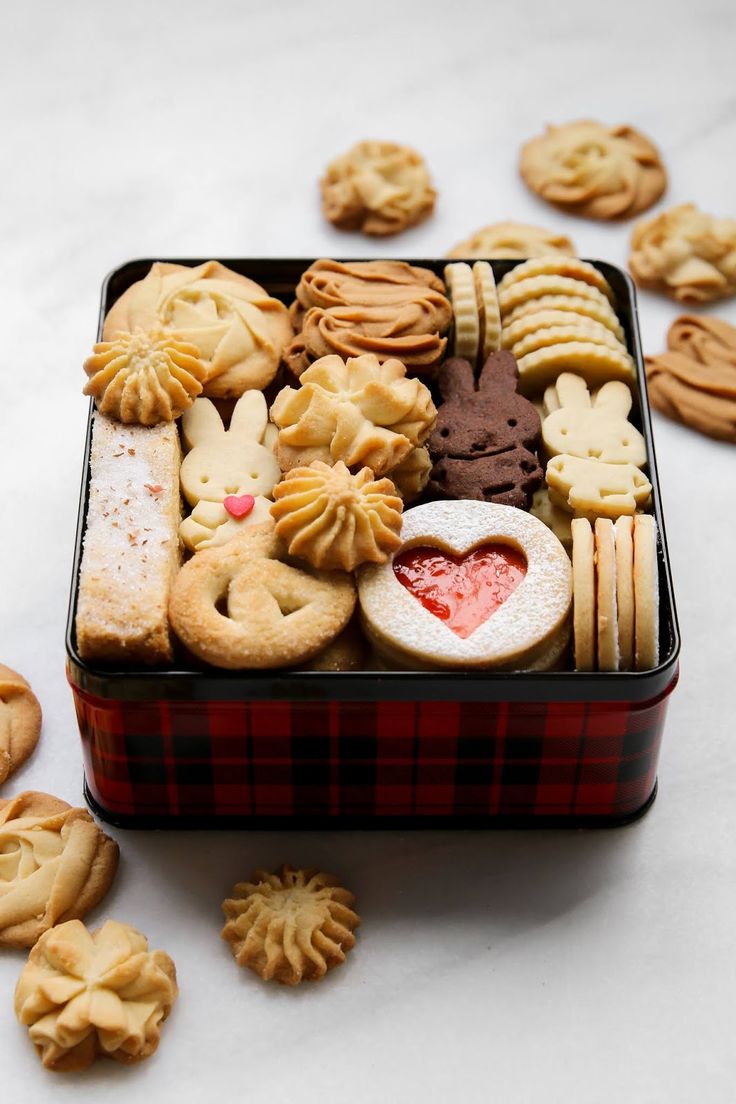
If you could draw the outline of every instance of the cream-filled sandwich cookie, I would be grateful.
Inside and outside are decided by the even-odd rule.
[[[360,607],[365,630],[380,652],[395,660],[400,657],[405,666],[458,668],[523,667],[557,638],[569,614],[572,593],[570,561],[561,543],[542,522],[518,508],[469,500],[431,502],[410,509],[402,515],[401,546],[392,562],[363,568],[358,576]]]

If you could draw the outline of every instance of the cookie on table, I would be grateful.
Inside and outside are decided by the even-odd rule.
[[[632,235],[629,268],[637,283],[642,287],[661,292],[681,302],[697,304],[730,297],[736,294],[736,219],[715,217],[700,211],[693,203],[673,207],[648,220],[643,220],[635,226]]]
[[[131,1065],[152,1056],[159,1044],[161,1023],[167,1018],[178,995],[175,964],[163,950],[149,951],[146,937],[129,925],[109,920],[92,933],[78,920],[70,920],[45,931],[33,948],[15,989],[14,1007],[18,1020],[25,1026],[46,1070],[61,1072],[83,1071],[100,1056]]]
[[[521,149],[520,172],[529,188],[548,202],[578,216],[604,220],[629,218],[651,207],[662,196],[667,184],[667,175],[658,151],[651,141],[635,128],[625,125],[609,127],[589,119],[556,126],[550,125],[543,134],[527,142]]]
[[[358,143],[345,153],[330,162],[320,183],[323,213],[328,220],[342,230],[359,230],[371,236],[386,236],[395,234],[426,219],[434,209],[436,194],[424,159],[414,149],[391,142],[366,140]]]
[[[565,235],[539,227],[512,221],[505,221],[485,226],[451,249],[447,255],[450,258],[525,258],[555,254],[575,255],[576,249],[570,238]]]
[[[0,786],[28,759],[36,748],[41,731],[42,715],[39,702],[25,678],[10,668],[0,664]]]
[[[321,872],[316,868],[297,870],[285,863],[273,873],[257,869],[251,881],[236,884],[222,906],[226,919],[221,937],[230,944],[238,965],[246,966],[265,981],[274,980],[293,987],[304,981],[318,981],[330,970],[344,963],[347,953],[356,945],[354,931],[360,924],[360,918],[353,908],[355,896],[342,886],[335,876]]]

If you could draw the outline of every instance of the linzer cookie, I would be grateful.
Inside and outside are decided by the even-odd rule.
[[[571,598],[571,567],[565,550],[546,526],[528,514],[515,508],[480,502],[432,502],[411,509],[404,514],[401,535],[402,547],[391,563],[363,568],[358,577],[360,605],[365,630],[380,653],[390,660],[409,667],[521,669],[538,665],[543,654],[553,663],[560,635],[565,633]]]
[[[539,417],[533,405],[516,392],[518,378],[514,358],[508,352],[496,352],[488,357],[476,383],[472,366],[468,361],[456,358],[446,362],[440,371],[438,385],[444,401],[438,411],[436,424],[428,443],[434,464],[429,485],[430,493],[439,498],[469,498],[528,508],[532,494],[542,483],[542,472],[535,453],[540,431]]]

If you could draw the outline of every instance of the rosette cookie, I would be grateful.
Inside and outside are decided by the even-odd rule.
[[[608,127],[594,121],[585,120],[558,126],[548,126],[544,134],[526,143],[521,150],[520,172],[528,186],[545,200],[577,215],[602,220],[632,217],[653,205],[665,191],[667,177],[656,147],[635,128],[624,125]]]
[[[284,348],[293,336],[287,308],[256,283],[213,260],[195,267],[155,262],[147,276],[124,292],[108,313],[103,330],[103,341],[111,341],[118,333],[142,330],[150,333],[162,331],[178,340],[196,345],[208,370],[203,393],[212,398],[238,398],[247,388],[264,388],[275,375]]]
[[[701,303],[728,297],[736,293],[736,219],[716,218],[698,210],[694,204],[684,204],[670,209],[650,220],[638,223],[633,230],[629,265],[632,275],[640,286],[662,292],[682,302]]]
[[[276,535],[287,543],[289,554],[303,558],[319,569],[352,571],[363,562],[384,563],[399,546],[402,504],[390,479],[375,480],[371,470],[366,467],[353,476],[343,462],[338,462],[332,467],[317,460],[307,467],[292,469],[274,491],[275,502],[270,511],[276,522]]]
[[[236,883],[231,896],[222,903],[227,921],[221,935],[228,942],[239,965],[248,967],[264,980],[276,980],[284,984],[296,985],[305,980],[319,980],[331,969],[343,963],[347,952],[355,946],[354,930],[360,925],[360,917],[353,911],[354,895],[340,885],[337,878],[316,869],[297,870],[285,864],[273,873],[257,870],[251,882]]]
[[[430,371],[441,359],[446,346],[445,334],[452,319],[452,311],[442,281],[428,270],[411,266],[403,262],[383,261],[343,263],[323,259],[314,263],[303,275],[296,290],[296,299],[291,309],[292,322],[302,328],[285,352],[284,361],[297,377],[316,359],[334,353],[345,358],[371,353],[384,360],[396,357],[418,374]]]
[[[436,196],[427,167],[422,157],[411,148],[388,142],[366,140],[359,143],[330,163],[320,183],[324,216],[342,230],[360,230],[369,235],[383,236],[395,234],[421,221],[433,212]]]
[[[509,221],[492,224],[482,228],[457,245],[446,255],[450,258],[524,258],[556,254],[575,255],[576,251],[574,244],[567,236],[530,225]]]
[[[375,356],[365,355],[343,361],[339,356],[327,356],[314,363],[301,377],[299,388],[286,387],[279,393],[271,409],[271,418],[279,428],[277,455],[283,471],[319,460],[329,464],[341,460],[350,468],[368,466],[378,476],[385,474],[407,457],[411,450],[426,441],[437,414],[428,388],[416,378],[407,378],[404,365],[396,358],[380,362]]]
[[[197,346],[179,341],[167,334],[139,333],[119,332],[113,340],[95,344],[92,355],[85,361],[84,370],[90,378],[84,388],[84,394],[93,396],[99,412],[124,423],[134,423],[147,426],[173,421],[189,408],[202,389],[208,370],[201,360]]]
[[[19,1021],[29,1028],[29,1035],[46,1069],[64,1072],[85,1070],[99,1055],[126,1064],[139,1062],[154,1053],[160,1041],[160,1025],[170,1012],[178,993],[174,963],[163,950],[149,951],[146,937],[126,924],[109,921],[91,934],[79,920],[72,920],[47,931],[34,946],[16,987],[14,1006]]]
[[[119,851],[117,844],[99,829],[86,810],[70,807],[66,802],[47,794],[28,791],[8,801],[0,801],[0,946],[29,947],[49,928],[62,921],[83,917],[108,891],[116,871]]]
[[[10,668],[0,664],[0,786],[30,757],[36,746],[40,735],[42,719],[39,702],[25,679]]]

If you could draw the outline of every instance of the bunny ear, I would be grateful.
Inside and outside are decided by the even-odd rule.
[[[609,381],[600,388],[595,397],[593,404],[596,410],[605,409],[624,418],[628,416],[632,406],[632,397],[631,392],[627,385],[621,381]]]
[[[189,450],[196,446],[215,441],[224,436],[225,431],[222,420],[214,405],[208,398],[197,398],[194,403],[182,416],[182,434],[185,446]]]
[[[588,409],[591,405],[590,395],[587,384],[582,377],[570,372],[563,372],[558,377],[556,383],[557,398],[561,407],[577,409]]]
[[[265,397],[261,391],[253,389],[245,392],[235,405],[230,423],[229,432],[238,439],[260,443],[268,422],[268,411]]]
[[[517,363],[514,357],[509,351],[502,350],[491,353],[483,364],[479,378],[479,390],[483,392],[502,390],[512,393],[516,392],[518,384],[518,370]]]
[[[439,370],[438,381],[439,390],[444,401],[447,402],[453,399],[472,399],[475,394],[475,380],[473,367],[470,362],[462,358],[455,357],[446,361]]]

